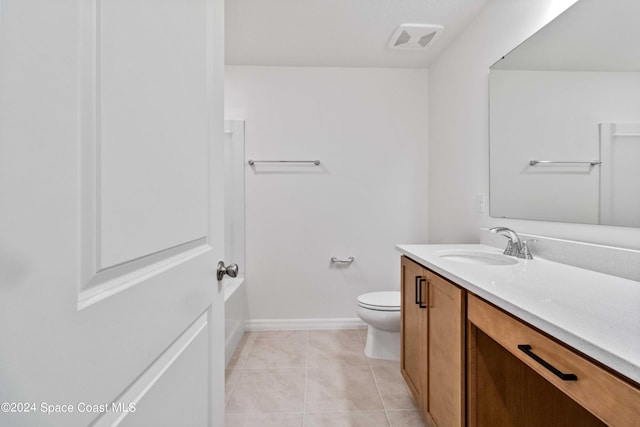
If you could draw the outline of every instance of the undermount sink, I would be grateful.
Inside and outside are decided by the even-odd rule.
[[[513,265],[518,263],[517,259],[505,255],[482,251],[455,249],[450,250],[441,250],[437,252],[439,257],[447,260],[452,261],[469,264],[499,266]]]

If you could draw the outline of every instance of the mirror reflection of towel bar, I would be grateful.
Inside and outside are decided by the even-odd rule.
[[[255,165],[257,163],[312,163],[317,166],[321,165],[319,160],[248,160],[248,164],[251,166]]]
[[[590,166],[594,166],[599,165],[603,162],[599,161],[559,161],[539,160],[530,160],[529,163],[530,166],[535,166],[539,164],[589,164]]]
[[[640,135],[640,133],[615,133],[611,136],[618,137],[639,137]]]
[[[344,264],[349,264],[354,262],[355,260],[356,259],[352,256],[351,256],[346,259],[347,260],[339,259],[335,256],[330,259],[331,263]]]

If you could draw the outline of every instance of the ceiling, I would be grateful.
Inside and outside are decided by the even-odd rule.
[[[328,67],[381,67],[426,68],[446,46],[450,44],[480,10],[487,0],[228,0],[225,5],[225,25],[226,65],[303,66]],[[435,24],[445,26],[438,38],[423,50],[391,50],[387,46],[394,31],[402,23]]]
[[[577,71],[640,71],[640,55],[637,50],[640,45],[640,26],[637,21],[640,16],[640,0],[617,0],[613,1],[593,0],[580,0],[494,65],[491,69],[534,70]]]

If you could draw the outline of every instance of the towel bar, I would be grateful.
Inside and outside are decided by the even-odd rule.
[[[356,259],[352,256],[348,257],[346,260],[340,259],[339,259],[335,256],[330,259],[331,263],[342,264],[349,264],[354,262],[355,260]]]
[[[248,164],[251,166],[255,165],[257,163],[312,163],[317,166],[321,165],[319,160],[248,160]]]
[[[599,161],[559,161],[539,160],[530,160],[528,165],[535,166],[539,164],[588,164],[592,166],[600,165],[603,162]]]

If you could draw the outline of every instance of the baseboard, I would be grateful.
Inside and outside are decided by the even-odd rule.
[[[357,329],[366,328],[367,325],[360,318],[322,318],[320,319],[250,319],[245,322],[245,330],[250,331],[263,331],[286,330],[307,330],[330,329]]]

